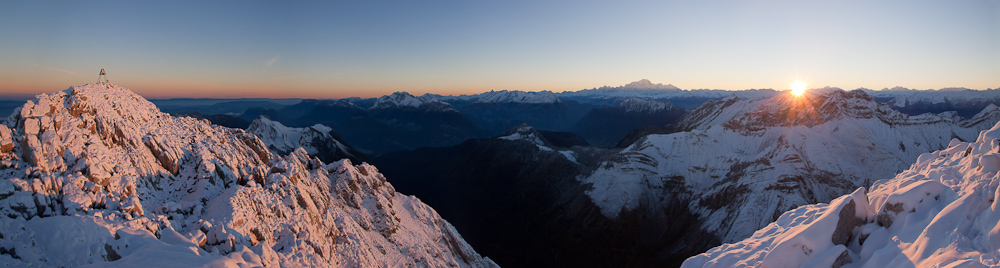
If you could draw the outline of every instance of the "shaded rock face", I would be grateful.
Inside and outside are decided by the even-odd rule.
[[[500,103],[492,102],[452,101],[452,105],[476,124],[490,133],[495,134],[501,133],[510,128],[523,124],[527,124],[541,130],[556,131],[563,131],[579,120],[595,106],[574,101],[563,101],[548,103],[529,103],[507,102]]]
[[[666,102],[636,98],[627,98],[615,107],[597,108],[591,110],[572,126],[568,130],[582,136],[595,145],[606,147],[610,147],[628,136],[630,131],[645,127],[661,127],[672,123],[684,114],[685,110],[670,103]]]
[[[579,182],[576,177],[591,170],[613,151],[580,146],[567,142],[563,147],[552,134],[523,125],[508,130],[496,138],[469,140],[457,146],[440,148],[423,148],[412,151],[387,153],[373,160],[402,194],[413,194],[431,205],[455,226],[477,250],[505,266],[528,267],[652,267],[677,266],[681,260],[720,242],[699,229],[698,218],[688,211],[686,201],[663,196],[646,196],[650,199],[642,210],[626,212],[619,218],[606,218],[584,192],[592,187]],[[661,198],[669,198],[669,204],[660,203]]]
[[[856,216],[856,205],[855,200],[852,200],[842,208],[838,216],[839,219],[835,229],[831,238],[832,243],[836,245],[847,245],[855,235],[853,232],[855,228],[867,223],[867,218],[865,217],[860,218]]]
[[[11,148],[0,151],[0,234],[1,266],[79,266],[89,264],[130,267],[140,266],[153,261],[170,266],[201,266],[209,264],[236,266],[326,266],[365,267],[411,265],[435,267],[450,266],[473,267],[496,266],[488,259],[480,257],[435,211],[415,198],[398,194],[373,165],[355,165],[348,159],[327,164],[300,148],[285,156],[273,155],[259,138],[242,130],[222,127],[188,117],[171,117],[126,88],[105,83],[90,84],[51,94],[42,94],[27,103],[0,130],[0,148],[9,143]]]
[[[373,100],[370,108],[362,108],[369,100],[346,99],[338,100],[305,100],[300,103],[277,110],[253,109],[244,113],[241,117],[248,120],[254,120],[261,116],[265,116],[286,126],[299,128],[310,127],[320,124],[336,130],[354,148],[367,155],[373,156],[392,151],[408,150],[426,146],[451,146],[470,138],[490,137],[489,132],[482,129],[447,103],[430,100],[423,100],[403,92],[399,92]]]

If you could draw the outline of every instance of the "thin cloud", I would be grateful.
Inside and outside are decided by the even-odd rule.
[[[30,62],[21,62],[24,64],[30,66],[48,70],[62,72],[68,74],[77,76],[81,76],[81,74],[74,72],[62,69],[49,67],[41,66],[39,64]]]
[[[266,62],[265,65],[266,67],[270,67],[276,62],[280,59],[280,55],[276,55],[276,56]]]
[[[78,76],[82,76],[78,73],[77,73],[70,71],[61,69],[46,67],[42,67],[45,69],[50,70],[57,71],[73,75]]]

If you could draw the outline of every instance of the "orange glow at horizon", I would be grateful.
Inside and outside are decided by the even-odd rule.
[[[800,97],[804,94],[807,89],[807,84],[803,81],[800,80],[796,81],[792,84],[790,89],[791,89],[790,93],[796,97]]]

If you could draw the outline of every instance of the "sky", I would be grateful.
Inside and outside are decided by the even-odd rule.
[[[570,91],[605,86],[618,86],[642,79],[686,89],[786,89],[798,79],[813,87],[867,88],[878,89],[899,86],[920,89],[955,87],[983,89],[1000,87],[1000,0],[936,1],[647,1],[374,1],[0,1],[0,95],[52,92],[96,81],[103,67],[112,83],[127,87],[148,98],[191,97],[237,98],[242,97],[302,98],[376,97],[397,91],[444,94],[473,94],[491,90]]]

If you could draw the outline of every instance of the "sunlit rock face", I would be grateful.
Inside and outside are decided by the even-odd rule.
[[[472,267],[495,266],[489,259],[479,256],[445,220],[416,198],[397,193],[374,166],[344,160],[326,164],[299,148],[286,155],[273,154],[258,137],[242,130],[215,126],[206,121],[163,114],[151,103],[125,88],[104,83],[74,87],[60,92],[39,95],[11,115],[0,130],[0,216],[0,263],[13,266],[81,266],[86,265],[132,267],[154,264],[168,266],[324,266],[370,267],[411,265],[434,267]]]

